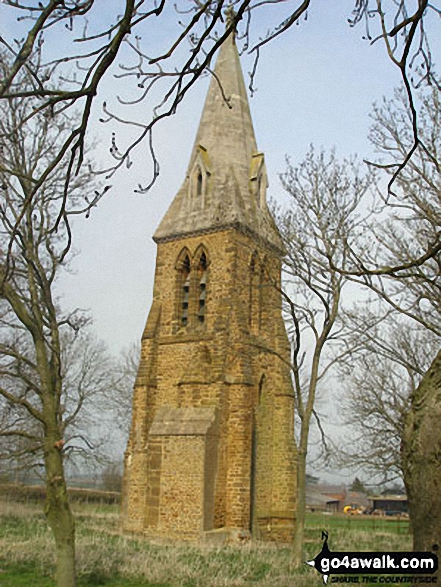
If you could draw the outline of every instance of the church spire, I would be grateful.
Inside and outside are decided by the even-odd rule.
[[[207,95],[184,183],[175,198],[154,235],[154,241],[172,240],[187,235],[217,231],[231,226],[252,233],[280,249],[280,237],[267,207],[266,198],[267,178],[263,154],[258,151],[251,116],[248,99],[233,31],[221,46]]]
[[[206,148],[211,160],[221,167],[227,168],[233,166],[238,177],[248,178],[252,155],[257,152],[257,147],[246,90],[235,40],[233,32],[221,47],[207,95],[194,146],[193,153],[200,144]]]

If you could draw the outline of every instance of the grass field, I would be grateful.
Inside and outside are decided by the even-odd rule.
[[[162,545],[132,538],[119,534],[118,506],[98,506],[73,504],[77,522],[78,587],[240,587],[244,586],[275,587],[317,587],[323,583],[317,572],[306,565],[299,571],[293,570],[289,547],[259,544],[219,548],[180,544]],[[52,535],[46,525],[41,504],[22,504],[11,501],[0,501],[0,587],[54,587],[52,577],[54,566]],[[310,513],[307,518],[305,549],[308,556],[314,556],[321,550],[321,530],[328,530],[330,550],[408,550],[412,546],[407,521],[362,517],[330,516]]]

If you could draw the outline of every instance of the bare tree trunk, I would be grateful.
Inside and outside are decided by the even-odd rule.
[[[56,549],[56,587],[75,587],[76,582],[75,565],[75,522],[69,504],[63,466],[62,445],[56,434],[48,434],[47,441],[49,445],[45,453],[46,477],[46,494],[45,514],[54,536]]]
[[[305,563],[303,552],[306,502],[306,451],[300,446],[298,451],[297,470],[297,500],[296,519],[293,543],[293,563],[296,568],[301,566]]]
[[[415,551],[431,551],[436,544],[440,545],[441,535],[441,350],[436,357],[415,391],[411,399],[411,408],[406,421],[402,444],[402,455],[404,479],[408,495],[410,510],[410,518],[413,536],[413,547]]]

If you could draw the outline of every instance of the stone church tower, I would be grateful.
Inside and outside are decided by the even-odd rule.
[[[233,34],[221,47],[184,182],[154,235],[157,254],[153,301],[143,335],[140,365],[134,389],[132,425],[126,453],[122,513],[124,530],[157,537],[194,540],[253,536],[265,540],[290,541],[295,519],[295,448],[293,432],[294,400],[289,366],[290,352],[281,311],[280,283],[282,243],[266,202],[267,178],[263,154],[257,148],[246,91]]]

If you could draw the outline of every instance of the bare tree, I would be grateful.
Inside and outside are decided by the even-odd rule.
[[[113,489],[119,491],[122,479],[122,465],[124,458],[124,451],[127,444],[130,429],[133,399],[133,389],[140,362],[140,344],[137,342],[122,350],[119,357],[112,362],[111,369],[111,374],[107,376],[109,383],[107,390],[104,390],[99,399],[100,411],[103,415],[103,426],[112,432],[108,436],[100,429],[99,440],[102,445],[101,455],[101,461],[106,464],[102,472],[102,482],[108,489],[112,485]]]
[[[425,140],[419,132],[419,118],[413,89],[425,83],[440,90],[441,86],[439,78],[434,70],[428,30],[426,23],[430,15],[436,18],[440,15],[440,8],[426,0],[419,0],[413,3],[403,0],[357,0],[353,14],[352,25],[363,22],[366,30],[366,38],[373,43],[382,41],[389,57],[392,62],[399,70],[403,84],[403,90],[407,98],[408,113],[411,124],[411,141],[408,149],[397,163],[389,180],[388,189],[389,195],[396,196],[394,184],[408,164],[418,149],[426,149]]]
[[[436,549],[439,541],[441,522],[441,500],[439,492],[439,487],[441,476],[441,432],[439,424],[441,420],[441,350],[435,357],[432,363],[424,375],[420,383],[411,396],[411,406],[406,420],[402,445],[402,456],[404,480],[409,500],[410,508],[414,550],[421,551]]]
[[[371,138],[380,153],[388,159],[374,164],[390,175],[389,190],[385,197],[377,190],[378,205],[374,215],[367,219],[364,238],[350,243],[350,261],[344,270],[329,257],[331,266],[351,281],[363,285],[376,294],[378,300],[387,307],[386,314],[395,313],[412,320],[427,332],[426,357],[419,361],[419,383],[412,388],[409,399],[409,409],[403,413],[400,429],[401,447],[400,463],[409,499],[414,548],[418,550],[428,550],[437,542],[441,525],[441,501],[438,488],[441,478],[439,456],[441,448],[441,430],[435,423],[441,416],[440,352],[439,348],[440,324],[441,257],[440,224],[440,147],[438,130],[440,122],[439,94],[436,88],[420,97],[421,107],[418,117],[420,122],[418,140],[415,144],[414,119],[409,113],[409,96],[399,91],[392,101],[386,100],[374,109]],[[376,341],[374,336],[371,351],[384,356],[384,339]],[[402,167],[402,157],[410,152],[406,166]],[[403,359],[397,360],[396,352],[393,359],[404,366]],[[408,389],[402,389],[400,395],[405,398]],[[395,188],[390,190],[392,180]],[[427,371],[421,371],[423,364]]]
[[[137,342],[131,345],[126,349],[123,350],[117,363],[117,377],[114,388],[114,392],[110,400],[110,406],[120,429],[125,434],[125,441],[122,445],[125,447],[129,432],[130,427],[133,398],[133,388],[138,370],[140,361],[140,352],[141,354],[140,344]]]
[[[0,98],[18,97],[25,101],[38,97],[39,102],[32,117],[45,112],[58,113],[78,109],[79,115],[76,122],[60,142],[57,154],[39,174],[23,203],[23,209],[15,221],[17,225],[24,220],[25,208],[30,205],[47,176],[68,157],[70,163],[65,169],[66,181],[64,190],[83,164],[85,140],[95,101],[107,76],[116,75],[132,82],[135,98],[119,97],[119,103],[129,113],[123,114],[104,102],[102,120],[130,126],[137,134],[130,144],[119,147],[115,136],[111,150],[115,161],[104,171],[108,180],[122,165],[130,166],[134,152],[142,142],[147,141],[151,150],[153,167],[151,179],[138,187],[141,192],[148,188],[158,174],[158,164],[153,151],[152,130],[160,120],[173,114],[189,90],[204,72],[210,72],[210,64],[215,51],[239,23],[244,49],[255,55],[254,76],[261,49],[269,42],[306,18],[312,0],[267,1],[237,0],[214,0],[186,2],[182,0],[175,5],[160,0],[152,5],[144,0],[125,0],[120,4],[106,4],[105,19],[98,0],[47,0],[41,3],[30,0],[4,0],[1,7],[9,16],[15,13],[20,21],[17,31],[2,34],[0,41],[12,62],[0,85]],[[421,142],[418,133],[418,123],[409,72],[419,67],[423,73],[415,82],[438,83],[433,67],[428,31],[441,10],[427,0],[399,0],[354,0],[354,8],[349,23],[353,26],[364,23],[368,42],[383,41],[390,60],[400,71],[408,97],[413,129],[413,142],[392,179],[408,161]],[[152,96],[157,99],[149,120],[136,120],[131,112],[133,103],[147,102]],[[166,37],[160,31],[170,31],[170,23],[175,24],[175,35],[165,47],[158,49],[158,39]],[[25,89],[20,86],[19,74],[27,70],[33,84]],[[66,221],[65,198],[59,202],[59,214],[55,222]],[[223,11],[229,5],[226,29]],[[63,43],[57,43],[62,34]]]
[[[85,326],[79,332],[63,329],[61,333],[61,368],[62,388],[60,402],[60,411],[63,421],[63,458],[77,468],[85,464],[105,462],[108,455],[104,449],[108,440],[99,429],[100,419],[115,417],[107,402],[119,377],[118,368],[104,345],[95,339]],[[0,435],[2,442],[0,453],[0,463],[5,464],[10,472],[33,472],[36,476],[44,475],[44,430],[23,405],[9,400],[0,391]],[[0,330],[3,342],[0,346],[0,384],[3,391],[13,390],[16,397],[31,397],[30,388],[37,389],[39,376],[36,366],[35,350],[27,333],[19,327],[13,312],[3,316]]]
[[[344,384],[344,392],[339,400],[343,406],[342,420],[354,433],[345,433],[345,445],[339,448],[339,466],[356,468],[376,478],[377,482],[386,483],[403,478],[403,468],[401,449],[405,428],[404,424],[411,406],[411,399],[430,363],[436,336],[408,320],[404,321],[400,316],[379,314],[378,309],[356,309],[346,314],[351,326],[351,338],[356,338],[360,348],[352,354],[350,362],[342,363],[339,368]]]
[[[105,429],[109,424],[109,419],[115,426],[116,420],[115,412],[108,399],[116,394],[116,386],[120,376],[118,365],[103,342],[98,340],[88,329],[83,327],[79,332],[70,329],[62,333],[61,342],[62,354],[61,358],[63,383],[61,408],[65,431],[64,456],[74,463],[76,467],[93,464],[106,463],[110,457],[111,439]]]
[[[304,161],[297,167],[288,164],[288,168],[281,180],[290,197],[291,204],[288,211],[278,214],[277,222],[286,248],[284,297],[292,347],[292,370],[297,414],[300,421],[300,429],[297,435],[297,513],[294,540],[294,563],[300,566],[303,562],[303,545],[305,516],[306,466],[312,420],[316,418],[320,431],[325,436],[316,410],[317,393],[334,364],[351,355],[353,349],[343,343],[344,328],[339,320],[343,302],[346,277],[330,267],[328,257],[338,258],[340,265],[345,267],[349,250],[347,244],[349,236],[354,236],[359,230],[356,211],[369,188],[371,180],[369,175],[362,175],[355,161],[337,162],[334,152],[327,156],[323,151],[318,153],[311,147]],[[335,353],[332,359],[327,351],[334,347]]]
[[[45,470],[46,496],[45,514],[54,536],[57,556],[56,579],[58,587],[72,587],[75,583],[75,527],[67,496],[64,464],[66,452],[79,446],[74,438],[67,438],[68,428],[85,405],[91,392],[90,383],[99,387],[103,383],[91,362],[93,349],[86,350],[85,339],[76,338],[89,320],[82,311],[64,312],[55,294],[56,279],[68,261],[66,244],[70,239],[68,224],[56,223],[62,200],[65,208],[64,214],[73,214],[82,210],[96,182],[86,167],[71,181],[67,199],[64,191],[66,167],[55,167],[36,191],[34,178],[47,169],[72,122],[65,112],[53,117],[49,111],[30,116],[31,112],[38,109],[38,101],[31,102],[11,97],[0,103],[0,143],[2,154],[0,165],[0,180],[3,198],[0,210],[0,240],[3,253],[0,258],[0,283],[2,343],[0,349],[0,393],[3,408],[9,411],[4,421],[3,436],[20,439],[23,450],[32,449],[34,455],[41,455]],[[31,74],[24,70],[15,78],[24,90],[29,87]],[[81,435],[77,428],[76,441]]]
[[[431,342],[426,361],[427,369],[410,397],[410,409],[404,421],[404,432],[402,438],[402,467],[409,500],[415,550],[430,549],[437,541],[441,524],[441,498],[437,488],[441,479],[439,456],[441,448],[441,431],[432,419],[441,417],[441,391],[439,370],[441,357],[439,342],[441,331],[440,319],[441,269],[440,213],[441,195],[440,153],[441,147],[439,130],[441,118],[439,91],[434,88],[420,96],[419,139],[417,146],[413,147],[413,118],[408,116],[408,97],[399,91],[393,100],[386,100],[374,109],[371,138],[377,149],[387,160],[376,164],[395,178],[395,191],[382,199],[383,209],[380,218],[370,225],[370,251],[353,252],[352,279],[363,283],[393,310],[413,320],[428,331],[427,337]],[[411,148],[413,154],[405,168],[400,169],[403,155]]]
[[[434,88],[421,96],[420,121],[419,132],[424,145],[417,148],[405,169],[401,171],[396,180],[397,194],[384,198],[379,190],[378,195],[381,211],[375,217],[369,228],[370,246],[364,248],[362,253],[354,254],[355,265],[359,265],[359,273],[363,281],[395,310],[410,317],[435,334],[441,335],[440,277],[441,231],[441,178],[440,169],[441,143],[439,130],[441,123],[441,104],[439,91]],[[382,105],[375,105],[372,115],[373,121],[370,138],[380,155],[386,156],[388,160],[375,164],[392,175],[412,143],[412,122],[408,112],[407,98],[404,92],[397,90],[392,100],[383,99]]]
[[[122,462],[120,461],[108,464],[103,471],[101,475],[101,485],[106,491],[110,491],[121,492],[122,486],[123,471],[122,470]]]

